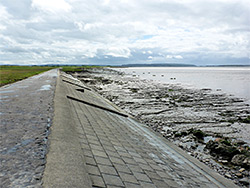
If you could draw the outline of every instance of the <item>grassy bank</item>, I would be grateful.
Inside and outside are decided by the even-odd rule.
[[[8,84],[13,83],[17,81],[22,80],[24,79],[32,76],[49,70],[55,68],[59,68],[59,67],[65,72],[80,72],[90,68],[100,68],[100,66],[7,66],[4,65],[0,66],[0,87],[5,85]]]
[[[62,70],[62,71],[67,72],[81,72],[87,69],[94,68],[99,68],[103,66],[61,66]]]
[[[0,87],[7,84],[13,83],[15,82],[29,77],[35,75],[49,70],[54,68],[56,67],[42,66],[0,66]]]

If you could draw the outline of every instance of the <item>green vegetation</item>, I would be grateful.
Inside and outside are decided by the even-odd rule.
[[[32,76],[49,70],[55,68],[62,68],[62,71],[67,72],[77,72],[86,71],[86,69],[93,68],[100,68],[100,66],[75,66],[77,65],[71,66],[27,66],[10,66],[0,65],[0,87],[7,84],[13,83]]]
[[[100,68],[100,66],[61,66],[62,70],[62,71],[67,72],[81,72],[86,70],[87,69],[96,68]]]
[[[243,123],[248,123],[249,125],[250,121],[250,116],[245,117],[247,118],[240,118],[239,116],[239,121]]]
[[[133,93],[137,93],[139,90],[139,88],[130,88],[130,91]]]
[[[0,87],[4,85],[12,83],[29,77],[35,75],[49,70],[54,68],[55,67],[43,66],[6,66],[2,65],[4,66],[0,66]]]

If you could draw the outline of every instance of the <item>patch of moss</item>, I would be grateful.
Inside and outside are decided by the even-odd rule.
[[[140,90],[137,88],[130,88],[130,90],[132,93],[136,93]]]
[[[231,142],[229,140],[225,139],[220,142],[226,145],[231,146],[232,146]]]
[[[249,116],[245,118],[243,118],[239,117],[239,121],[243,123],[250,123],[250,116]]]
[[[203,140],[206,135],[206,133],[202,132],[204,131],[193,129],[194,128],[190,129],[189,128],[189,133],[194,135],[197,139]]]

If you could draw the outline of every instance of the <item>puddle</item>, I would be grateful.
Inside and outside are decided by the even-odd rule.
[[[205,147],[205,145],[198,145],[197,149],[196,147],[196,152],[203,152]]]
[[[0,96],[0,99],[4,99],[9,98],[9,96]]]
[[[215,139],[215,137],[211,136],[207,136],[205,137],[204,138],[204,143],[208,143],[210,140],[214,141]]]
[[[26,139],[28,140],[23,140],[22,142],[17,144],[13,147],[9,149],[7,151],[1,152],[4,154],[8,154],[16,152],[20,147],[28,145],[29,143],[33,142],[34,139]]]
[[[0,94],[7,93],[11,93],[15,91],[13,90],[6,90],[4,91],[0,91]]]
[[[39,89],[42,90],[50,90],[51,89],[51,85],[44,85]]]
[[[17,86],[17,88],[28,88],[30,86]]]

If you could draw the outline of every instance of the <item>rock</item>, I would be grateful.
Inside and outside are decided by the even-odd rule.
[[[206,148],[210,150],[210,153],[219,155],[220,156],[224,159],[229,160],[231,160],[234,155],[239,154],[239,152],[234,146],[230,146],[224,143],[220,142],[218,142],[210,140],[206,145]]]
[[[243,178],[239,180],[240,183],[247,186],[249,185],[249,179],[247,178]]]
[[[245,160],[243,162],[243,166],[245,166],[249,168],[250,166],[250,157],[249,157],[245,158]]]
[[[245,168],[242,168],[238,171],[241,172],[245,171]]]
[[[221,160],[222,165],[223,164],[227,164],[229,162],[226,160]]]
[[[232,177],[228,172],[227,174],[226,172],[225,177],[229,178],[233,178]]]
[[[238,154],[236,155],[232,158],[231,162],[235,165],[243,166],[243,163],[246,158],[246,156],[242,154]]]
[[[244,176],[240,173],[236,173],[235,175],[240,178],[242,178]]]
[[[222,140],[222,138],[217,138],[213,141],[218,142]]]

